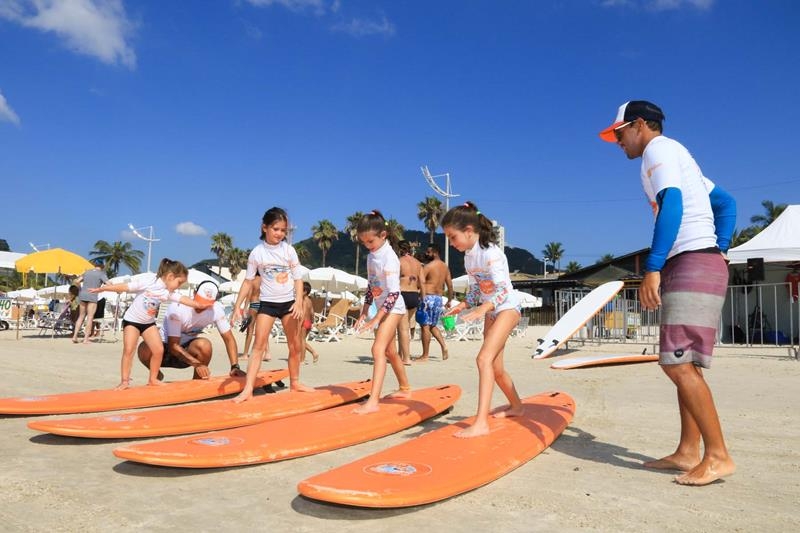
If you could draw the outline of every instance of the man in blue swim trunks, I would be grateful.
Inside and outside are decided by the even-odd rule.
[[[438,326],[439,321],[444,311],[444,304],[443,293],[446,286],[448,301],[452,300],[453,293],[451,273],[447,265],[440,258],[440,249],[434,242],[428,246],[426,253],[427,263],[423,266],[424,282],[424,298],[417,310],[416,319],[421,328],[421,335],[423,354],[414,361],[423,362],[429,360],[429,353],[431,337],[435,338],[440,345],[442,353],[442,360],[446,360],[449,356],[444,338]]]

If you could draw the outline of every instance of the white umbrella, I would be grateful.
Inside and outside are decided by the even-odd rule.
[[[367,286],[367,280],[358,276],[353,275],[341,270],[329,267],[323,267],[315,269],[309,271],[307,275],[302,278],[306,281],[309,281],[313,289],[322,290],[329,292],[340,292],[348,290],[352,291],[365,290]]]
[[[529,293],[517,290],[512,291],[517,297],[520,302],[521,308],[529,308],[540,307],[542,306],[542,302],[541,298],[535,296]]]
[[[241,291],[242,281],[231,280],[233,281],[228,281],[224,282],[219,285],[219,291],[225,293],[237,293]]]
[[[27,288],[8,292],[6,296],[12,299],[28,300],[32,300],[37,299],[38,295],[36,290],[32,288]]]
[[[216,284],[217,282],[213,277],[198,270],[194,269],[189,269],[188,272],[187,282],[192,288],[196,287],[201,283],[205,281],[210,281]]]
[[[36,291],[37,295],[44,298],[66,298],[69,294],[69,289],[70,285],[59,285],[61,286],[47,287],[43,288]]]
[[[456,292],[466,292],[468,289],[468,275],[465,274],[463,275],[452,279],[453,290]]]

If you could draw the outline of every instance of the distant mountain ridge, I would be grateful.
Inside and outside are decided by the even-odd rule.
[[[355,273],[355,250],[356,244],[351,241],[348,234],[339,231],[339,238],[334,241],[326,257],[326,266],[340,269],[351,273]],[[543,270],[543,262],[524,249],[505,246],[505,253],[508,259],[510,272],[517,272],[532,274],[541,274]],[[316,268],[322,266],[322,252],[314,240],[310,238],[294,243],[296,245],[303,245],[310,253],[310,259],[303,264],[309,268]],[[449,263],[452,277],[457,277],[464,274],[463,254],[450,246],[449,257]],[[406,230],[404,234],[406,240],[419,243],[420,249],[424,250],[429,241],[429,233],[417,230]],[[366,271],[366,261],[367,251],[361,246],[358,273],[363,276]],[[442,251],[442,259],[444,259],[445,240],[444,235],[436,233],[434,237],[435,242],[439,245]]]

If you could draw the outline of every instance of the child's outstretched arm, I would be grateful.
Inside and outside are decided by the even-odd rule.
[[[91,293],[98,293],[107,291],[120,293],[129,292],[129,285],[126,283],[118,283],[116,284],[111,284],[103,285],[97,288],[90,288],[89,291]]]

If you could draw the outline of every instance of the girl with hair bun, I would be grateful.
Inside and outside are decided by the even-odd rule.
[[[469,285],[466,300],[449,310],[446,315],[455,315],[469,308],[463,317],[464,321],[484,320],[484,340],[476,359],[479,375],[479,396],[476,420],[472,425],[456,433],[455,436],[463,438],[475,437],[489,433],[488,419],[490,412],[492,392],[495,382],[500,388],[510,403],[507,409],[495,412],[492,416],[500,418],[522,415],[522,403],[511,378],[504,368],[503,356],[506,340],[520,319],[520,305],[512,290],[507,259],[503,251],[496,244],[497,240],[492,223],[472,202],[467,202],[448,211],[442,219],[441,225],[452,246],[465,254],[464,259]]]
[[[358,332],[371,330],[376,328],[374,341],[371,349],[374,362],[371,390],[368,400],[352,412],[363,414],[378,411],[380,396],[388,360],[398,380],[399,390],[389,396],[400,398],[407,398],[411,396],[409,384],[404,365],[398,353],[394,338],[402,316],[406,313],[405,305],[400,295],[400,262],[390,243],[386,220],[379,211],[373,210],[361,218],[357,225],[357,233],[359,241],[370,251],[367,260],[368,286],[364,304],[356,326]],[[372,319],[367,319],[370,306],[374,300],[378,311]]]

